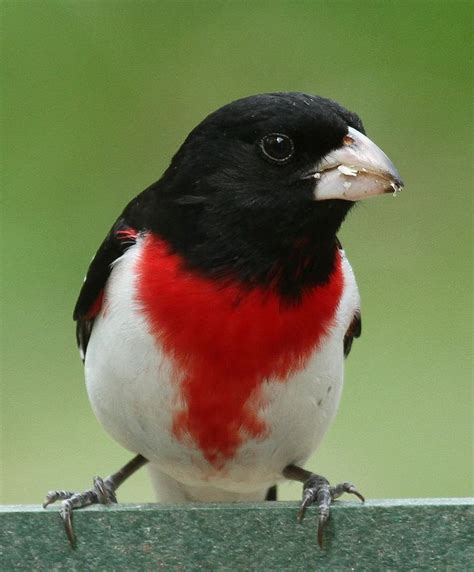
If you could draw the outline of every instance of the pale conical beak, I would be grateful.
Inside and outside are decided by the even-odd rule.
[[[315,171],[310,175],[315,181],[314,196],[316,200],[338,199],[355,201],[387,193],[396,193],[402,190],[403,183],[397,170],[385,153],[367,137],[350,126],[347,134],[344,138],[342,146],[324,157],[315,167]]]

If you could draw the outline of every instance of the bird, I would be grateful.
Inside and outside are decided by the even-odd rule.
[[[116,490],[130,475],[147,464],[158,499],[164,502],[223,502],[276,500],[276,484],[291,479],[304,485],[298,520],[312,503],[318,510],[317,540],[321,548],[332,501],[347,492],[364,501],[363,495],[348,480],[332,486],[327,479],[304,468],[335,417],[343,388],[344,362],[361,330],[360,296],[354,274],[336,233],[356,202],[377,195],[396,194],[404,187],[399,173],[388,157],[366,134],[360,117],[329,98],[298,92],[275,92],[242,97],[214,111],[191,131],[159,180],[129,202],[109,231],[90,264],[74,310],[77,341],[84,364],[87,392],[93,411],[107,433],[135,456],[129,463],[105,479],[95,476],[92,488],[82,493],[62,490],[48,492],[43,507],[61,500],[60,514],[71,546],[76,546],[72,511],[87,505],[117,503]]]

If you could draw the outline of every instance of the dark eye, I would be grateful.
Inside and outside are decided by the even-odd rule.
[[[260,140],[260,147],[265,157],[275,162],[283,163],[289,160],[292,156],[294,152],[294,145],[292,139],[286,135],[277,133],[273,133],[265,136]]]

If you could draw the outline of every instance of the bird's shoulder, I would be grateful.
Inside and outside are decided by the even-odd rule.
[[[139,235],[147,229],[147,204],[150,200],[150,193],[148,188],[130,202],[115,222],[99,247],[89,266],[74,309],[73,317],[76,322],[76,338],[83,360],[85,355],[95,318],[100,311],[105,288],[114,263],[118,259],[135,243]]]

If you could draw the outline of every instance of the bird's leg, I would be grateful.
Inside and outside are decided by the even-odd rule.
[[[60,515],[64,523],[66,533],[70,543],[74,549],[76,542],[72,520],[72,510],[95,504],[111,504],[117,502],[115,492],[122,483],[129,477],[149,461],[142,456],[138,455],[116,472],[104,479],[97,476],[93,479],[94,487],[81,493],[60,490],[48,492],[43,505],[44,508],[58,500],[62,500],[60,511]]]
[[[277,499],[277,487],[278,486],[274,485],[268,489],[266,495],[265,500],[268,501],[276,501]]]
[[[314,503],[318,504],[319,519],[317,537],[319,546],[322,548],[323,544],[323,532],[330,513],[330,504],[344,493],[355,494],[363,503],[365,500],[352,483],[346,482],[331,486],[325,477],[315,474],[295,465],[289,464],[283,471],[283,476],[288,479],[298,481],[303,483],[303,496],[297,516],[299,522],[301,522],[308,506]]]

